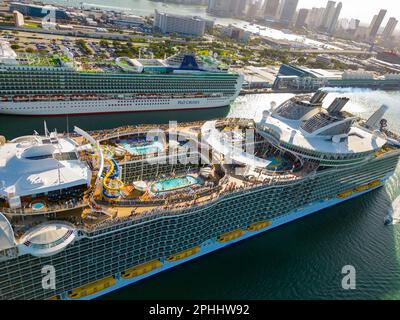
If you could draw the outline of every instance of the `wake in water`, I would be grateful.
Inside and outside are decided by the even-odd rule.
[[[330,93],[369,93],[376,92],[378,91],[374,90],[366,88],[362,88],[346,87],[324,87],[319,90],[321,90]]]
[[[393,201],[392,206],[389,210],[388,216],[390,216],[392,221],[392,224],[396,224],[400,223],[400,196],[399,196]]]

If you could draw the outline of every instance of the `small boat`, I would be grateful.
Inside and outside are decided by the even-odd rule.
[[[393,222],[393,216],[389,213],[384,219],[384,225],[391,225]]]
[[[186,258],[199,252],[200,251],[200,247],[198,246],[191,248],[178,253],[170,256],[165,259],[169,262],[180,260]]]
[[[245,233],[245,231],[241,229],[237,229],[230,232],[225,233],[217,237],[217,241],[222,243],[223,242],[228,242],[240,237]]]
[[[72,299],[76,299],[88,296],[96,293],[106,289],[116,284],[116,280],[115,276],[109,276],[109,277],[87,284],[79,288],[74,289],[68,292],[67,296]]]

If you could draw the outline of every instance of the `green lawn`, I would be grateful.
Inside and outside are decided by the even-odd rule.
[[[199,55],[208,56],[209,54],[209,50],[205,49],[199,49],[201,50],[197,50],[197,52]]]
[[[39,28],[42,26],[38,23],[32,22],[25,22],[24,25],[24,27],[33,28]]]

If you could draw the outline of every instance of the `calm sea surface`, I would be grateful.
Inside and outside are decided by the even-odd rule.
[[[270,231],[177,267],[105,296],[101,299],[341,299],[400,299],[400,225],[383,226],[383,218],[390,209],[400,214],[400,169],[386,187]],[[265,94],[239,97],[231,108],[197,111],[142,113],[73,117],[50,117],[46,119],[49,129],[57,128],[59,132],[67,131],[67,122],[71,130],[75,124],[85,130],[107,128],[128,124],[147,123],[165,123],[169,120],[186,121],[224,117],[259,117],[262,110],[270,108],[271,102],[280,102],[291,96],[287,94]],[[342,92],[328,94],[327,103],[339,95],[346,96],[352,99],[345,109],[366,118],[384,102],[390,107],[387,118],[392,129],[400,131],[400,92],[394,93],[363,91]],[[0,133],[11,138],[36,131],[43,133],[43,118],[0,116]],[[341,289],[341,270],[344,265],[352,265],[356,268],[357,289],[349,291]]]

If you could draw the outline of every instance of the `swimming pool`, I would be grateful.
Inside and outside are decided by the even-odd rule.
[[[267,166],[267,169],[271,170],[275,170],[280,171],[287,170],[291,169],[291,166],[289,162],[285,159],[280,156],[271,156],[266,159],[272,162]]]
[[[41,202],[35,202],[37,203],[33,203],[32,206],[32,210],[37,211],[43,210],[45,206],[45,204]]]
[[[196,178],[192,176],[188,175],[188,176],[174,178],[168,179],[162,181],[156,182],[152,184],[150,190],[155,193],[159,193],[164,192],[180,189],[186,188],[194,185],[199,184],[199,180]]]
[[[161,143],[157,142],[150,142],[138,143],[133,141],[125,140],[121,140],[119,143],[120,146],[127,150],[130,154],[135,155],[142,155],[154,153],[157,153],[163,150],[163,146]]]

